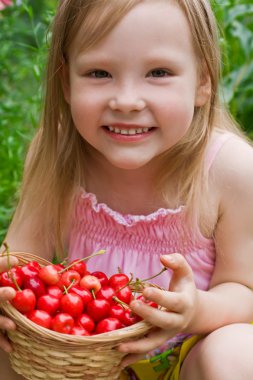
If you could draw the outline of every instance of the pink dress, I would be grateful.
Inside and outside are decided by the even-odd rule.
[[[90,271],[103,271],[109,276],[118,272],[118,267],[129,276],[132,272],[136,278],[144,279],[158,273],[162,268],[160,261],[160,255],[178,252],[182,254],[190,265],[193,271],[196,285],[200,290],[207,290],[212,276],[215,260],[215,247],[213,239],[206,239],[199,230],[193,232],[190,226],[185,223],[185,217],[184,206],[174,209],[168,209],[162,208],[148,215],[125,215],[113,210],[103,203],[98,203],[95,195],[81,190],[75,206],[72,228],[70,235],[69,254],[69,260],[82,258],[102,249],[107,250],[104,255],[93,258],[88,261],[87,266]],[[209,169],[219,150],[232,134],[226,133],[218,136],[213,144],[209,149],[206,156],[206,168]],[[161,275],[151,281],[167,290],[172,273],[168,270]]]

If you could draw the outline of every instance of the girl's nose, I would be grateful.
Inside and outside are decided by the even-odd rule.
[[[116,111],[120,112],[127,113],[135,111],[141,111],[146,107],[146,103],[144,99],[141,97],[137,95],[135,91],[130,91],[126,90],[118,89],[116,94],[109,99],[109,107],[114,111]]]

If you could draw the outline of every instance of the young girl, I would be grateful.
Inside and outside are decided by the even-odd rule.
[[[62,0],[60,4],[54,23],[48,67],[45,106],[41,125],[28,153],[20,202],[6,238],[11,250],[26,251],[51,259],[54,253],[68,252],[69,260],[84,257],[99,249],[106,249],[107,253],[87,263],[93,270],[102,269],[109,275],[116,272],[119,266],[126,273],[134,273],[136,277],[144,278],[157,273],[164,265],[169,269],[153,281],[166,290],[145,289],[145,297],[160,304],[165,310],[157,310],[135,301],[131,304],[132,310],[154,325],[153,331],[143,339],[119,345],[119,350],[128,354],[122,362],[122,379],[239,380],[251,380],[253,373],[253,328],[249,323],[253,318],[253,149],[239,131],[219,100],[218,91],[220,60],[215,21],[208,0]],[[21,379],[11,371],[7,362],[1,371],[6,371],[6,380]],[[1,317],[0,328],[4,330],[15,327],[13,322]],[[13,298],[11,289],[0,289],[1,300]],[[12,348],[2,335],[0,345],[6,352]],[[0,269],[4,269],[5,261],[0,259]]]

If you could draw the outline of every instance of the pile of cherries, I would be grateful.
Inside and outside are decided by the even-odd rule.
[[[16,295],[10,302],[22,314],[35,323],[45,328],[62,333],[82,336],[86,336],[104,333],[132,325],[140,321],[140,317],[132,312],[129,306],[134,297],[157,309],[157,304],[147,300],[139,293],[132,291],[134,283],[140,285],[139,280],[135,281],[123,273],[114,273],[109,279],[103,271],[89,272],[83,259],[72,261],[69,265],[57,264],[50,264],[42,267],[37,261],[32,261],[22,266],[16,266],[5,272],[0,273],[0,286],[10,286],[16,290]]]

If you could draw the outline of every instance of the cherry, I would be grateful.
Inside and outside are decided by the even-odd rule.
[[[82,314],[82,313],[84,306],[82,299],[80,296],[74,293],[70,293],[63,295],[63,296],[60,301],[60,307],[61,311],[69,314],[73,317],[76,317]]]
[[[125,287],[117,289],[116,290],[116,297],[121,301],[127,304],[129,304],[131,301],[133,297],[131,289],[130,290],[129,286],[125,286]]]
[[[19,267],[14,267],[16,268],[12,268],[8,271],[2,273],[0,277],[0,286],[6,286],[11,287],[16,290],[17,290],[17,286],[20,287],[22,286],[23,281],[22,274]]]
[[[41,268],[38,275],[41,280],[47,285],[55,285],[59,281],[60,277],[58,270],[56,266],[52,264],[50,264],[46,266],[42,268]]]
[[[27,313],[31,311],[35,308],[36,304],[36,297],[34,293],[31,289],[25,289],[23,290],[18,290],[16,293],[15,297],[10,301],[11,303],[17,310],[23,314]]]
[[[63,293],[61,289],[59,289],[61,288],[55,285],[51,285],[53,286],[48,286],[46,290],[47,294],[49,294],[59,299],[63,296]]]
[[[69,288],[68,292],[70,293],[74,293],[78,295],[82,298],[84,304],[84,308],[92,299],[92,296],[90,291],[86,289],[82,288],[78,285],[73,285],[73,286]]]
[[[101,284],[97,277],[90,275],[85,275],[85,276],[81,278],[80,282],[80,286],[89,290],[93,293],[95,294],[101,288]]]
[[[26,266],[34,268],[38,270],[38,272],[41,268],[40,264],[36,261],[30,261],[30,262],[26,264]]]
[[[131,309],[126,309],[123,316],[120,319],[120,320],[125,326],[129,326],[134,324],[142,320],[143,319],[139,316],[133,313]]]
[[[35,323],[45,328],[51,329],[52,318],[50,315],[50,314],[43,310],[41,310],[35,309],[37,310],[33,310],[27,315],[28,319],[29,319]]]
[[[90,301],[87,306],[87,312],[92,319],[96,322],[105,318],[108,316],[109,316],[110,308],[110,304],[107,300],[103,299],[94,299]]]
[[[22,267],[21,266],[21,271],[23,279],[23,281],[25,281],[29,279],[29,278],[33,278],[38,276],[39,270],[33,266],[26,265]]]
[[[113,298],[114,296],[115,298],[116,294],[115,290],[111,287],[107,286],[103,286],[96,294],[96,298],[99,299],[105,299],[111,303]]]
[[[87,314],[81,314],[76,320],[77,325],[81,326],[90,333],[94,330],[95,326],[95,324],[92,318]]]
[[[112,305],[110,309],[109,316],[112,317],[116,318],[120,320],[122,323],[122,319],[125,313],[125,309],[120,305]]]
[[[37,298],[38,298],[46,293],[46,288],[43,282],[40,278],[36,277],[30,277],[32,278],[27,278],[24,282],[23,287],[29,289],[31,289],[35,294]]]
[[[68,334],[70,334],[74,326],[74,321],[73,317],[66,313],[59,313],[52,319],[52,323],[51,325],[53,330],[57,332]]]
[[[119,273],[112,275],[109,279],[109,286],[113,287],[118,289],[124,287],[124,286],[129,284],[129,278],[126,274],[120,273]]]
[[[57,298],[49,294],[46,294],[38,298],[37,304],[37,308],[41,310],[43,310],[47,312],[52,316],[54,315],[59,308],[60,306],[60,300]]]
[[[105,273],[104,273],[100,271],[97,271],[93,272],[90,274],[98,278],[100,282],[102,287],[106,285],[108,285],[108,278]]]
[[[152,301],[146,299],[143,295],[139,295],[137,298],[137,299],[150,306],[154,308],[158,308],[158,304]]]
[[[80,275],[82,277],[86,274],[87,270],[87,267],[84,261],[79,261],[81,260],[77,259],[73,261],[72,261],[69,266],[70,268],[71,266],[71,270],[77,271]]]
[[[76,271],[71,269],[63,273],[60,279],[59,283],[59,287],[63,289],[64,289],[65,286],[67,288],[72,284],[78,285],[80,281],[81,277],[79,273]]]
[[[119,329],[123,327],[122,323],[116,318],[109,317],[102,320],[97,324],[95,332],[97,334],[99,334],[112,331]]]
[[[80,336],[89,336],[90,334],[84,327],[80,326],[74,326],[71,331],[72,336],[73,335]]]

